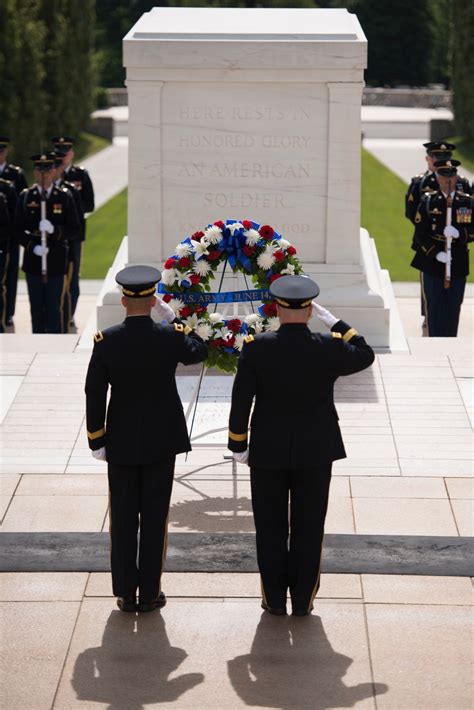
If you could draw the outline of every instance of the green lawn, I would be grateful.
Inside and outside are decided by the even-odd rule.
[[[404,217],[404,198],[406,190],[406,184],[368,152],[362,150],[362,225],[375,240],[382,268],[389,270],[392,281],[419,281],[419,273],[409,265],[414,253],[410,247],[414,226]],[[127,231],[127,190],[124,190],[87,219],[87,238],[83,251],[81,278],[104,278],[112,263],[121,240]]]
[[[83,247],[81,263],[81,279],[97,279],[104,278],[114,259],[120,244],[127,231],[127,190],[125,189],[92,214],[87,220],[87,238]]]
[[[462,175],[463,169],[463,165],[469,172],[474,172],[474,144],[458,136],[454,136],[448,140],[457,146],[453,157],[461,161],[462,164],[459,171]]]

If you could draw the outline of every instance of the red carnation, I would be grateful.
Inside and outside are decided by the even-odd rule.
[[[242,223],[243,227],[247,230],[250,230],[252,227],[252,223],[248,220],[243,220]]]
[[[204,236],[204,232],[200,231],[196,231],[192,236],[192,239],[196,241],[200,241],[203,236]]]
[[[167,269],[169,269],[174,268],[176,260],[171,258],[169,258],[164,264],[164,268]]]
[[[210,252],[209,253],[207,256],[208,261],[215,261],[219,259],[222,253],[222,252],[218,250],[214,250]]]
[[[285,259],[285,254],[280,250],[279,250],[274,253],[274,257],[277,262],[281,261]]]
[[[255,246],[245,245],[242,250],[245,256],[250,257],[254,255],[256,251],[256,247]]]
[[[232,347],[232,349],[235,345],[235,337],[233,336],[225,342],[226,347]]]
[[[293,246],[289,246],[287,250],[287,253],[290,255],[295,255],[297,252],[296,248]]]
[[[184,306],[180,311],[180,316],[184,318],[185,318],[191,315],[191,308],[187,307],[189,306]]]
[[[216,226],[220,228],[220,229],[224,229],[225,227],[225,225],[223,221],[216,221],[215,223],[214,221],[214,226]]]
[[[195,285],[199,284],[201,280],[199,276],[196,274],[191,274],[189,278],[192,284]]]
[[[276,316],[276,306],[274,302],[270,303],[266,303],[263,307],[263,311],[266,317],[271,317]]]
[[[219,343],[217,338],[216,340],[211,340],[208,344],[209,347],[215,348],[219,347]]]
[[[170,302],[173,298],[173,295],[171,294],[164,294],[162,298],[162,300],[166,302],[166,303]]]
[[[279,274],[272,274],[274,275],[270,276],[270,282],[273,282],[278,279],[283,275]]]
[[[207,307],[197,306],[195,309],[195,313],[198,314],[199,314],[206,311],[207,309]]]
[[[274,234],[274,231],[272,227],[267,225],[262,225],[259,230],[259,234],[263,239],[268,241],[272,239]]]
[[[238,319],[232,319],[228,321],[227,326],[229,330],[235,333],[239,332],[241,327],[241,321]]]
[[[188,268],[191,262],[190,261],[189,257],[181,257],[178,262],[179,266],[183,268]]]

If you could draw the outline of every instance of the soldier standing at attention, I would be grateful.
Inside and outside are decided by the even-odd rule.
[[[411,181],[405,197],[405,216],[416,226],[415,221],[415,217],[417,213],[420,201],[423,195],[431,191],[437,191],[439,187],[436,172],[434,168],[435,161],[449,160],[452,156],[452,152],[456,149],[456,145],[446,142],[439,142],[431,141],[423,144],[426,149],[426,160],[428,168],[425,172],[413,177]],[[456,189],[467,194],[472,193],[468,179],[461,176],[457,176],[456,183]],[[421,287],[421,314],[424,319],[421,327],[426,328],[426,321],[425,304]],[[412,242],[412,249],[416,251],[418,246],[415,237],[415,231]]]
[[[338,377],[363,370],[374,362],[374,353],[357,331],[311,300],[319,294],[319,287],[311,279],[300,276],[283,276],[271,284],[270,291],[275,300],[281,325],[278,331],[247,337],[240,357],[232,394],[228,447],[234,454],[235,459],[250,466],[252,501],[256,530],[257,557],[261,578],[262,608],[271,614],[285,615],[288,588],[291,596],[293,616],[307,616],[313,608],[313,600],[319,587],[321,553],[333,461],[346,457],[333,398],[333,386]],[[312,310],[332,332],[325,334],[311,332],[307,326]],[[250,445],[247,449],[249,417],[254,396],[255,405],[251,421]],[[281,386],[282,372],[286,373],[285,386]]]
[[[70,281],[71,313],[70,325],[74,327],[74,316],[80,292],[79,284],[82,242],[86,239],[86,226],[85,215],[94,211],[95,204],[94,199],[94,192],[91,179],[86,169],[73,164],[75,154],[73,147],[75,141],[73,137],[60,135],[52,137],[53,149],[58,155],[62,155],[64,168],[63,176],[64,180],[74,184],[80,194],[82,203],[82,211],[81,234],[80,238],[72,243],[73,263],[73,268]]]
[[[17,240],[13,234],[9,245],[8,262],[6,272],[6,310],[5,321],[7,326],[12,326],[16,302],[19,261],[19,245]],[[7,162],[8,152],[10,142],[10,138],[3,136],[0,139],[0,178],[8,181],[12,183],[15,189],[17,196],[27,187],[27,182],[23,171],[20,167]]]
[[[33,333],[62,333],[65,282],[68,260],[69,242],[78,236],[79,221],[71,194],[67,189],[55,186],[54,181],[56,174],[54,164],[55,154],[50,152],[32,156],[36,184],[21,193],[15,216],[15,227],[20,243],[25,248],[22,267],[26,277],[30,305]],[[41,201],[45,199],[45,219],[41,218]],[[42,274],[43,254],[46,254],[46,274]],[[42,233],[46,235],[46,245],[42,244]]]
[[[182,405],[176,388],[175,371],[178,363],[189,364],[201,362],[207,357],[207,347],[198,335],[178,320],[170,306],[155,296],[156,284],[161,276],[159,270],[146,266],[129,266],[115,276],[123,291],[122,304],[126,310],[126,318],[122,323],[97,333],[85,383],[88,440],[93,456],[108,463],[112,583],[119,610],[126,612],[148,612],[166,605],[166,598],[161,589],[161,575],[166,554],[167,522],[176,455],[191,449]],[[153,305],[161,319],[169,321],[169,325],[156,324],[150,316]],[[106,417],[107,396],[109,385],[112,390]],[[140,527],[139,549],[136,541]]]
[[[457,168],[461,162],[454,160],[445,160],[434,163],[437,176],[438,188],[425,194],[421,199],[415,218],[416,229],[415,233],[416,253],[410,265],[420,271],[423,295],[429,337],[455,337],[457,334],[460,312],[464,294],[466,279],[469,272],[469,254],[467,244],[474,239],[474,233],[472,219],[473,197],[458,190]]]

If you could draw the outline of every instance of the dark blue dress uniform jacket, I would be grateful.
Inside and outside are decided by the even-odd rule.
[[[338,376],[352,374],[370,366],[374,359],[374,353],[363,337],[343,321],[337,321],[330,334],[312,333],[305,324],[287,324],[280,326],[279,330],[258,335],[251,341],[245,344],[240,357],[233,389],[229,428],[228,448],[236,453],[247,449],[247,430],[252,401],[255,396],[255,405],[250,424],[251,432],[249,451],[249,466],[257,468],[280,469],[304,469],[346,457],[333,396],[333,386]]]
[[[92,451],[105,446],[108,463],[127,465],[151,464],[171,456],[191,449],[183,408],[176,388],[175,371],[178,363],[191,364],[203,361],[207,356],[207,346],[194,332],[185,333],[186,327],[180,323],[165,325],[157,324],[148,316],[126,317],[124,322],[96,334],[94,347],[88,370],[85,388],[87,399],[87,429],[89,444]],[[111,389],[106,422],[106,402],[109,384]]]

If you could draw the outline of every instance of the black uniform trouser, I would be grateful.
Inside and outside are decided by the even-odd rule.
[[[48,275],[47,282],[43,284],[41,275],[27,273],[26,277],[30,306],[32,329],[32,333],[46,333],[59,334],[63,333],[64,308],[64,304],[66,284],[66,279],[64,275],[54,276]]]
[[[304,610],[310,608],[319,586],[321,555],[331,476],[332,462],[306,469],[292,470],[276,470],[251,468],[252,501],[256,530],[257,559],[261,576],[263,599],[271,608],[285,608],[288,587],[290,591],[293,609]]]
[[[167,536],[167,521],[174,474],[175,455],[153,464],[132,466],[125,466],[109,463],[108,468],[112,582],[114,595],[122,597],[134,597],[138,589],[141,600],[150,601],[159,594],[162,571],[166,554]],[[138,545],[138,529],[140,536]]]
[[[6,280],[6,320],[13,318],[15,311],[19,266],[19,244],[15,241],[11,241],[9,253],[9,259],[7,267]]]
[[[4,333],[5,329],[7,309],[6,293],[7,289],[6,285],[7,271],[9,259],[9,253],[5,242],[3,245],[0,245],[0,333]]]
[[[457,335],[461,307],[464,295],[466,277],[460,277],[452,278],[448,289],[444,289],[444,278],[422,272],[422,283],[428,332],[429,337],[456,337]]]
[[[74,316],[80,292],[79,282],[80,270],[81,254],[82,242],[78,239],[71,241],[70,248],[73,254],[72,263],[73,263],[70,284],[70,319]]]

